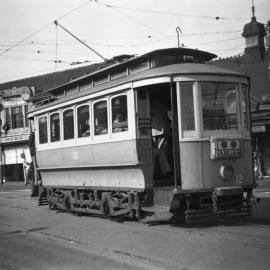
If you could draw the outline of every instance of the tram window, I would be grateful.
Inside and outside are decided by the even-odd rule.
[[[39,135],[39,144],[43,144],[48,142],[47,124],[47,116],[43,116],[38,119]]]
[[[125,95],[121,96],[119,96],[114,98],[111,100],[112,116],[112,132],[114,133],[126,131],[128,130],[128,124],[127,105],[127,96]]]
[[[187,131],[194,130],[195,130],[195,125],[194,110],[193,91],[193,84],[182,83],[180,88],[181,96],[181,105],[182,111],[181,109],[182,115],[182,129]]]
[[[90,120],[89,113],[89,105],[82,105],[84,106],[80,106],[77,110],[77,123],[78,137],[86,137],[90,136],[90,129],[89,118]]]
[[[60,118],[59,113],[55,113],[50,116],[50,134],[51,142],[56,142],[60,140]]]
[[[94,104],[94,134],[97,135],[101,135],[106,134],[108,133],[108,129],[107,106],[107,101],[101,101]]]
[[[73,109],[69,109],[63,112],[63,117],[64,135],[64,140],[74,139],[74,116]]]
[[[237,86],[235,84],[225,83],[202,83],[201,86],[202,110],[203,114],[203,124],[204,130],[230,130],[238,128],[238,122],[237,111],[236,90]]]
[[[244,127],[247,129],[249,129],[248,118],[247,116],[248,112],[248,94],[247,87],[246,85],[242,87],[241,101],[243,113],[244,115]]]

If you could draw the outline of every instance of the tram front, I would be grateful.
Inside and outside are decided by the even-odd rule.
[[[212,73],[185,75],[175,77],[178,108],[180,169],[181,183],[175,191],[174,198],[171,204],[171,212],[177,212],[180,208],[184,213],[188,221],[193,215],[224,211],[243,212],[250,214],[252,210],[251,205],[252,190],[254,186],[250,126],[249,79],[239,73],[227,72],[218,73],[219,68],[211,67]]]

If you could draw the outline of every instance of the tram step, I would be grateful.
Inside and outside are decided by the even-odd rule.
[[[173,214],[169,212],[169,207],[162,205],[154,205],[156,206],[148,207],[143,207],[142,210],[142,218],[141,222],[146,223],[151,223],[159,221],[163,221],[166,220],[166,221],[170,220],[173,216]]]
[[[173,186],[166,186],[162,187],[154,187],[154,205],[163,206],[170,206],[170,204],[173,198]]]
[[[38,206],[45,205],[49,204],[48,203],[48,202],[47,198],[39,198],[38,201]]]

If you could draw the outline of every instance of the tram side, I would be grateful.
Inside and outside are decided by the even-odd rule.
[[[76,102],[71,105],[60,105],[56,108],[44,110],[35,117],[35,126],[37,127],[36,138],[37,145],[36,156],[38,163],[38,170],[41,176],[43,186],[47,193],[48,203],[51,208],[58,207],[75,211],[93,213],[108,214],[108,210],[112,216],[127,214],[139,216],[144,193],[151,185],[151,149],[143,153],[144,158],[139,160],[138,156],[136,134],[136,122],[134,92],[130,89],[126,89],[115,94],[104,95],[94,98],[89,97],[80,102]]]

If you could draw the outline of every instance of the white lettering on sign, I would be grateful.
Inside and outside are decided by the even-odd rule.
[[[27,104],[25,101],[20,98],[16,98],[18,99],[4,100],[3,105],[5,107],[15,106],[19,106]]]
[[[3,137],[2,139],[2,143],[8,143],[18,141],[22,141],[29,140],[29,135],[17,135],[19,136],[15,136]]]
[[[256,126],[252,126],[252,133],[262,133],[266,131],[266,129],[265,125],[256,125],[258,126],[254,125]]]
[[[1,90],[0,93],[1,93],[3,97],[19,96],[23,93],[28,92],[30,91],[31,93],[31,87],[14,87],[11,89]]]
[[[210,158],[213,160],[218,159],[233,158],[240,157],[241,155],[241,150],[240,141],[239,139],[227,138],[220,138],[212,137],[210,141]]]

